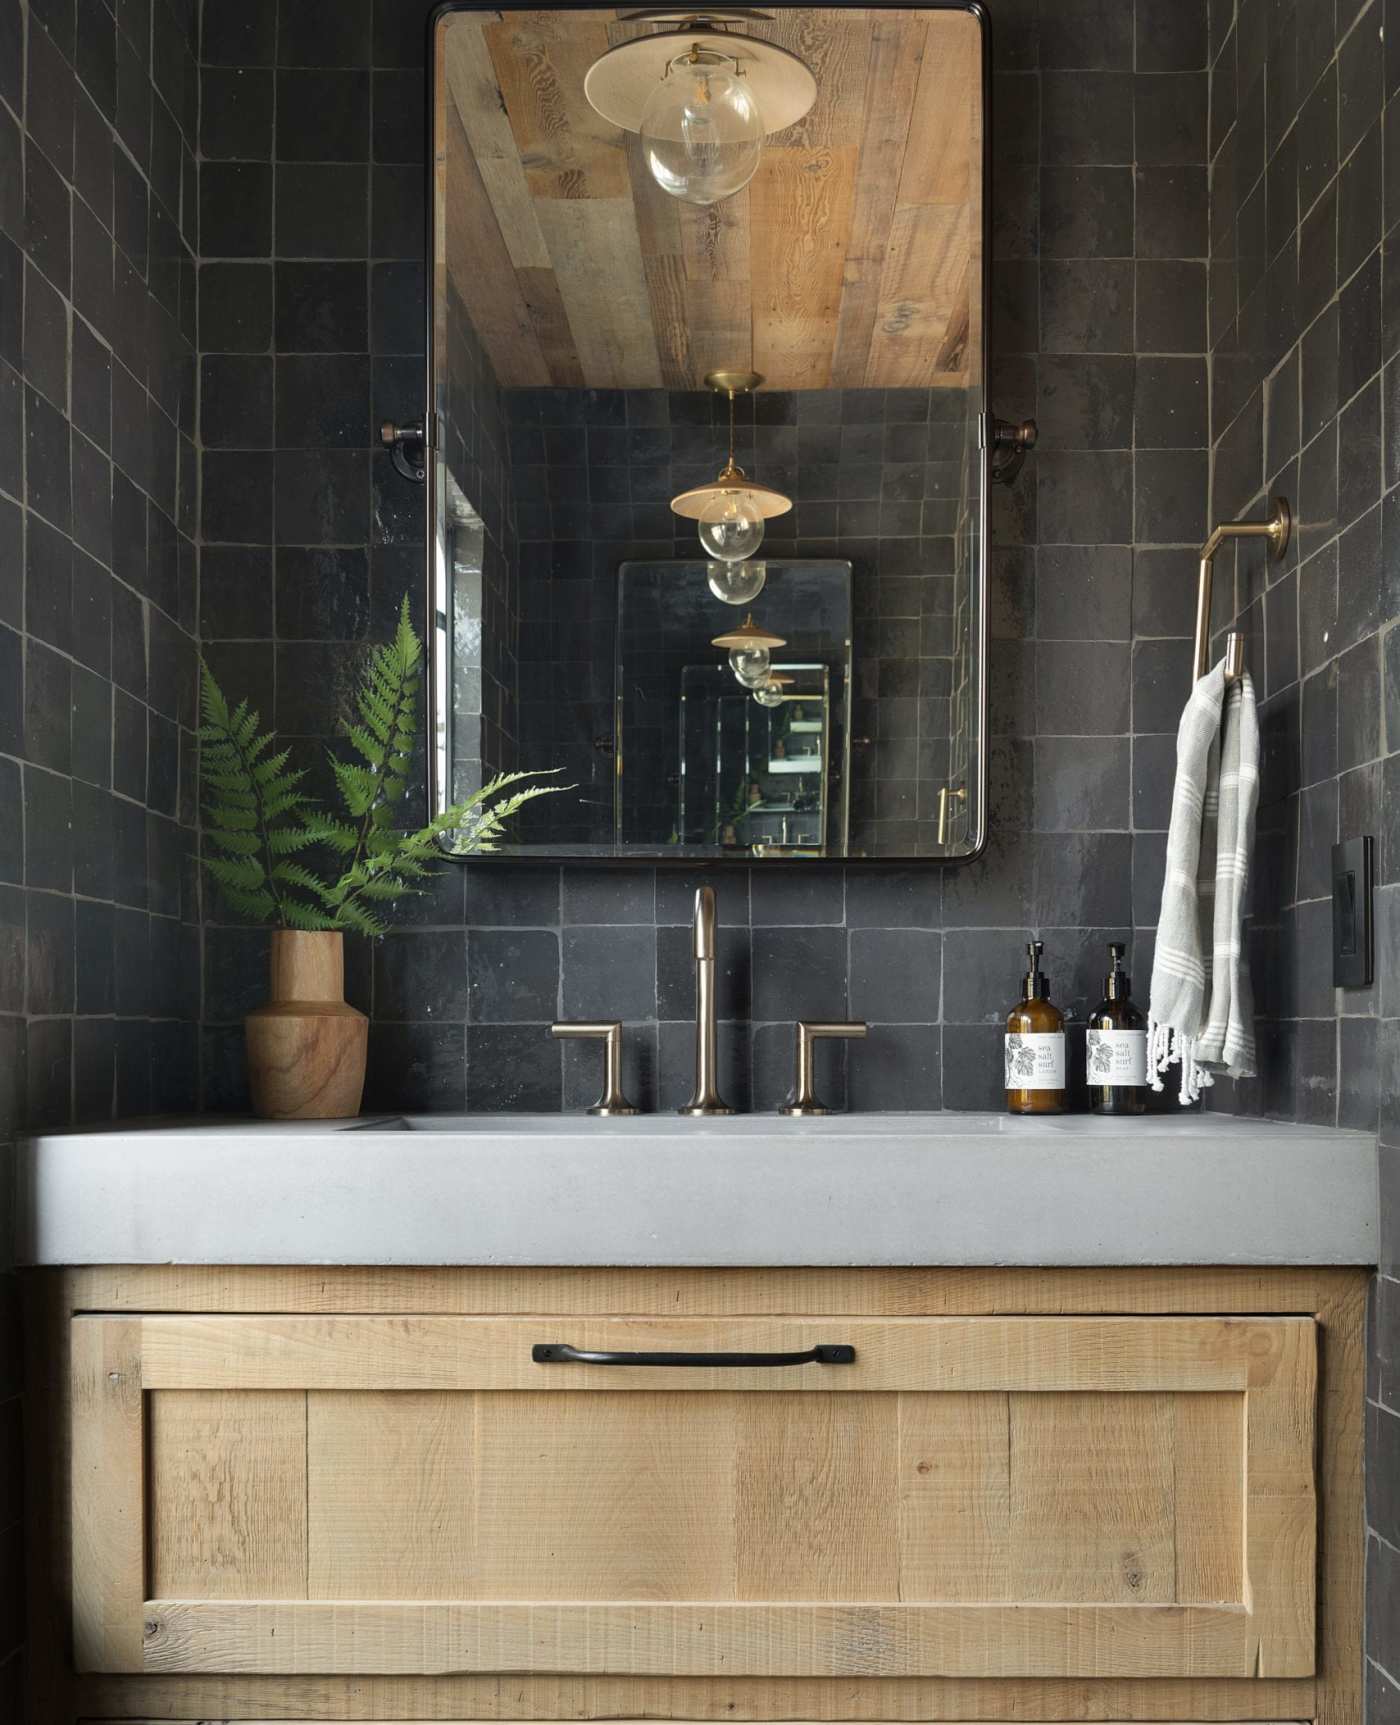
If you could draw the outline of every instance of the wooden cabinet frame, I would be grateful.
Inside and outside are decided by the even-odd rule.
[[[149,1714],[150,1719],[562,1719],[611,1715],[759,1719],[1274,1720],[1359,1718],[1363,1272],[1114,1271],[472,1271],[119,1269],[37,1274],[29,1279],[35,1377],[51,1436],[36,1421],[30,1551],[35,1583],[56,1606],[38,1621],[34,1687],[52,1721]],[[1249,1406],[1251,1567],[1273,1541],[1292,1542],[1291,1572],[1305,1581],[1285,1599],[1250,1597],[1248,1609],[1202,1617],[1203,1634],[1239,1633],[1227,1677],[1180,1671],[1086,1678],[1053,1672],[1029,1678],[963,1668],[928,1677],[927,1646],[905,1628],[885,1636],[877,1668],[794,1662],[733,1677],[700,1661],[684,1672],[660,1659],[623,1673],[567,1664],[506,1678],[503,1662],[449,1660],[439,1676],[410,1675],[383,1660],[316,1677],[306,1665],[277,1674],[160,1675],[171,1647],[168,1613],[227,1611],[220,1603],[146,1599],[143,1401],[160,1388],[280,1383],[268,1334],[297,1339],[296,1387],[308,1383],[307,1342],[319,1336],[337,1382],[345,1382],[346,1348],[369,1360],[359,1381],[384,1389],[399,1381],[364,1342],[424,1324],[430,1358],[434,1375],[482,1371],[480,1352],[454,1360],[446,1339],[466,1332],[518,1354],[522,1339],[540,1339],[540,1317],[575,1318],[569,1339],[595,1341],[622,1317],[662,1311],[712,1321],[713,1335],[792,1338],[796,1313],[850,1317],[839,1339],[854,1339],[869,1372],[909,1372],[886,1341],[901,1334],[891,1318],[942,1318],[941,1339],[951,1345],[968,1317],[997,1318],[1001,1346],[1028,1344],[1037,1317],[1075,1313],[1109,1327],[1137,1315],[1200,1317],[1172,1333],[1196,1338],[1183,1354],[1217,1386],[1243,1389]],[[1321,1573],[1317,1640],[1298,1626],[1312,1608],[1311,1511],[1299,1512],[1298,1457],[1314,1440],[1298,1428],[1298,1407],[1310,1404],[1313,1324],[1277,1319],[1317,1319],[1320,1343]],[[70,1488],[81,1662],[122,1665],[131,1675],[72,1676],[64,1650]],[[954,1622],[943,1605],[862,1607],[926,1619],[918,1634],[944,1636]],[[139,1482],[96,1505],[83,1476]],[[74,1411],[71,1471],[62,1465],[69,1395]],[[1202,1352],[1203,1326],[1235,1342]],[[1188,1387],[1179,1358],[1167,1374],[1171,1387]],[[319,1321],[359,1313],[353,1331]],[[1287,1452],[1283,1474],[1267,1459]]]
[[[1302,1317],[992,1317],[841,1319],[573,1319],[573,1334],[586,1349],[804,1351],[833,1328],[855,1345],[855,1364],[840,1370],[650,1369],[532,1364],[539,1320],[449,1317],[280,1316],[77,1316],[73,1321],[75,1659],[80,1670],[438,1675],[459,1670],[651,1676],[886,1677],[1293,1677],[1313,1674],[1316,1499],[1314,1485],[1315,1323]],[[300,1488],[278,1518],[305,1522],[307,1392],[525,1392],[540,1421],[552,1418],[550,1393],[568,1393],[621,1392],[644,1423],[651,1392],[682,1393],[699,1410],[718,1391],[820,1395],[858,1392],[968,1394],[1237,1392],[1243,1400],[1243,1491],[1197,1505],[1196,1514],[1242,1515],[1242,1599],[1237,1603],[776,1603],[760,1598],[664,1603],[645,1600],[321,1600],[300,1568],[306,1598],[162,1599],[147,1597],[147,1399],[162,1392],[295,1392],[274,1402],[301,1451]],[[1193,1431],[1198,1466],[1231,1470],[1231,1452],[1203,1454]]]

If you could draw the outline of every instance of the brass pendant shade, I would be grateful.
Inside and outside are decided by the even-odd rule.
[[[772,650],[786,645],[787,640],[755,624],[753,616],[750,612],[741,627],[712,638],[711,645],[732,650],[753,652],[762,649]]]
[[[686,519],[699,520],[708,506],[716,497],[731,492],[744,492],[753,498],[756,512],[765,520],[790,512],[792,501],[780,492],[751,479],[731,460],[711,484],[693,488],[675,497],[670,504],[673,513]]]
[[[727,396],[729,403],[729,448],[726,464],[713,482],[689,489],[673,498],[670,507],[676,516],[699,521],[715,498],[742,491],[753,500],[753,512],[766,521],[792,510],[792,500],[781,492],[749,477],[734,459],[734,403],[737,395],[751,393],[764,381],[762,375],[752,371],[723,370],[708,373],[704,381],[712,389]]]
[[[763,38],[733,34],[724,27],[729,22],[766,22],[772,16],[743,9],[707,11],[655,11],[628,15],[623,21],[678,25],[616,45],[594,62],[583,79],[586,99],[598,114],[624,131],[639,132],[646,103],[679,54],[692,52],[731,63],[753,93],[766,135],[785,130],[804,117],[814,104],[818,88],[811,70],[798,55]]]

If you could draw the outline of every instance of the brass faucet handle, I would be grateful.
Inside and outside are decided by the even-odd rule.
[[[560,1040],[602,1039],[605,1044],[604,1089],[599,1101],[587,1110],[590,1115],[608,1117],[637,1115],[642,1111],[628,1101],[622,1087],[621,1067],[622,1047],[622,1025],[620,1021],[576,1021],[555,1023],[551,1027],[551,1035]]]
[[[818,1039],[864,1039],[869,1032],[866,1022],[812,1021],[798,1021],[796,1025],[796,1065],[794,1086],[787,1102],[777,1111],[788,1118],[827,1115],[833,1111],[817,1099],[814,1092],[813,1059],[813,1044]]]

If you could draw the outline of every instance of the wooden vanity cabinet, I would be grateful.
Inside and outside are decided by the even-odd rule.
[[[1363,1274],[1349,1271],[381,1271],[109,1269],[33,1277],[35,1359],[51,1364],[52,1467],[36,1534],[56,1556],[35,1575],[64,1609],[36,1680],[47,1687],[47,1719],[561,1719],[609,1715],[772,1719],[1263,1720],[1359,1718]],[[752,1354],[850,1346],[851,1362],[774,1367],[585,1364],[533,1357],[539,1343],[596,1351]]]

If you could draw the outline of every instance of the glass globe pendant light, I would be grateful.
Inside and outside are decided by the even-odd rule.
[[[749,182],[758,167],[764,136],[789,129],[811,109],[818,92],[813,72],[797,54],[761,36],[737,34],[731,26],[773,23],[773,14],[743,6],[711,9],[651,9],[617,14],[620,24],[673,26],[616,44],[590,66],[584,80],[585,99],[606,121],[639,135],[650,178],[668,195],[704,207],[737,193]]]
[[[707,564],[707,583],[712,594],[723,603],[737,605],[749,603],[761,593],[766,582],[767,566],[763,561],[715,562]]]
[[[764,380],[754,371],[721,370],[705,375],[708,387],[727,396],[729,407],[729,444],[726,464],[713,482],[691,488],[672,499],[671,508],[676,515],[697,521],[700,541],[708,559],[727,564],[741,563],[762,545],[766,520],[792,510],[791,500],[777,490],[748,477],[735,461],[735,400],[739,394],[752,392]],[[715,588],[713,578],[709,582],[719,598],[724,596]],[[743,604],[745,598],[729,601]],[[762,587],[761,578],[753,593]]]
[[[696,44],[673,60],[642,111],[640,130],[645,160],[652,178],[668,195],[705,207],[733,195],[752,179],[760,159],[765,130],[752,90],[739,74],[737,60]]]
[[[728,490],[718,493],[705,504],[699,519],[699,538],[702,547],[710,557],[725,563],[738,563],[750,557],[760,548],[764,535],[765,523],[756,498],[748,490]]]
[[[753,691],[753,698],[761,706],[771,709],[779,707],[785,698],[783,690],[795,680],[789,675],[779,672],[770,674],[761,685]]]
[[[730,667],[737,681],[743,686],[750,689],[759,687],[768,676],[771,666],[771,654],[767,648],[760,647],[749,650],[743,649],[732,649],[728,656]]]
[[[756,688],[769,675],[772,650],[786,645],[786,640],[756,624],[751,612],[739,628],[729,630],[712,639],[711,645],[727,650],[730,668],[741,685],[747,688]]]

